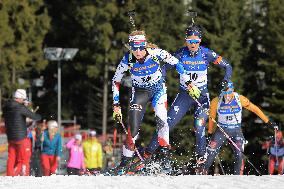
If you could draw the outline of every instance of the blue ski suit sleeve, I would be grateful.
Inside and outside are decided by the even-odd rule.
[[[216,65],[220,67],[225,69],[225,73],[224,80],[230,81],[229,80],[231,79],[232,73],[232,67],[229,62],[225,59],[223,58],[212,50],[209,50],[207,54],[207,58],[208,62],[212,62]]]
[[[174,66],[179,74],[184,74],[185,72],[183,65],[179,62],[180,63],[178,63],[175,65],[168,64],[164,64],[161,69],[162,71],[162,75],[164,82],[166,78],[166,75],[167,71],[174,68]]]

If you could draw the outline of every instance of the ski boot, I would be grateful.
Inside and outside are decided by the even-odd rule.
[[[196,175],[207,175],[207,171],[205,169],[205,163],[207,159],[207,154],[203,155],[197,155],[196,162],[196,166],[195,171]]]
[[[142,174],[144,171],[146,166],[151,160],[151,158],[152,154],[146,151],[145,151],[140,154],[140,158],[137,154],[137,156],[134,156],[128,171],[129,171],[130,174],[134,173],[138,174],[136,173]]]
[[[171,162],[170,157],[170,151],[168,147],[161,147],[159,150],[160,159],[161,171],[162,174],[170,175],[172,172]]]
[[[113,168],[108,170],[103,173],[106,176],[118,176],[125,175],[128,171],[131,165],[132,159],[133,161],[132,157],[127,157],[123,156],[121,161],[119,165]]]

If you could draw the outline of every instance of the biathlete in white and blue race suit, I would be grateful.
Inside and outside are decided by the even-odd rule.
[[[196,139],[196,149],[197,161],[205,161],[202,160],[205,153],[206,146],[205,125],[208,119],[208,115],[204,111],[204,109],[208,109],[210,104],[207,82],[208,79],[207,74],[209,63],[211,63],[225,69],[225,73],[224,80],[230,80],[232,72],[232,67],[226,60],[216,53],[214,51],[200,45],[202,38],[202,32],[200,27],[196,25],[190,25],[186,31],[186,45],[180,49],[175,53],[175,57],[179,59],[185,70],[186,77],[180,77],[180,89],[168,112],[168,121],[169,129],[172,130],[183,117],[191,107],[194,107],[194,124]],[[154,152],[158,146],[157,139],[157,135],[155,134],[146,150],[150,153]],[[170,65],[164,65],[163,70],[165,72],[175,66]],[[201,104],[202,108],[197,104]]]
[[[167,149],[169,145],[169,130],[167,120],[167,96],[165,84],[162,75],[162,71],[160,65],[160,61],[163,61],[171,65],[175,66],[181,78],[185,77],[184,70],[178,59],[173,56],[166,51],[158,48],[154,45],[147,42],[146,36],[144,31],[134,31],[129,36],[130,51],[125,54],[122,59],[117,68],[114,76],[112,85],[113,95],[113,103],[114,119],[121,123],[122,119],[121,109],[119,103],[119,90],[121,81],[126,72],[129,71],[131,76],[132,84],[132,95],[130,101],[128,127],[128,132],[126,140],[123,146],[122,158],[122,162],[131,159],[134,153],[135,147],[134,143],[138,136],[140,127],[145,111],[146,106],[148,102],[151,102],[154,109],[157,126],[157,145]]]

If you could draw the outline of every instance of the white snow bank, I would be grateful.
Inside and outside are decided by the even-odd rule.
[[[59,189],[121,189],[139,189],[143,188],[148,189],[180,189],[178,188],[187,189],[275,189],[284,189],[284,176],[277,175],[271,176],[235,176],[231,175],[219,176],[201,176],[197,175],[175,176],[124,176],[61,176],[55,175],[50,177],[8,177],[6,176],[0,177],[0,188],[3,189]]]

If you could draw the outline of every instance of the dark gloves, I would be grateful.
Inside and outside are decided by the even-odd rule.
[[[269,127],[272,127],[276,130],[278,130],[278,125],[274,122],[268,121],[267,124]]]

